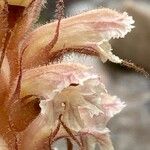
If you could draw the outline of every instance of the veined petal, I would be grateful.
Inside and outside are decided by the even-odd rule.
[[[88,72],[89,68],[79,64],[66,64],[60,63],[62,64],[53,64],[36,68],[25,71],[23,76],[22,83],[22,94],[21,92],[22,97],[28,95],[37,95],[44,96],[46,100],[47,99],[52,99],[51,94],[54,95],[51,93],[56,93],[62,90],[66,87],[73,83],[78,84],[83,84],[83,81],[89,79],[87,78],[92,78],[92,77],[91,73]]]
[[[24,97],[31,94],[36,95],[43,98],[40,102],[41,111],[37,118],[31,122],[27,128],[22,132],[21,137],[21,149],[33,149],[33,147],[41,145],[44,139],[48,137],[57,129],[60,122],[59,116],[67,128],[77,135],[87,134],[91,135],[95,138],[98,138],[98,142],[102,143],[103,149],[106,150],[112,150],[108,148],[107,141],[110,147],[110,143],[104,137],[107,135],[108,131],[106,128],[106,125],[108,121],[112,116],[120,111],[122,107],[119,107],[121,103],[120,100],[117,100],[116,97],[112,97],[106,92],[104,85],[100,81],[98,76],[91,74],[89,69],[85,66],[74,64],[55,64],[51,65],[45,66],[25,71],[23,76],[21,96]],[[57,137],[62,136],[62,131],[60,134],[58,131]],[[28,103],[31,101],[25,100],[24,103]],[[32,142],[28,137],[32,138]],[[106,102],[104,101],[107,97]]]
[[[57,100],[57,96],[61,92],[63,93],[63,89],[67,88],[68,87],[72,84],[80,84],[82,85],[84,81],[95,77],[88,72],[88,68],[85,67],[81,65],[69,64],[54,64],[56,65],[51,65],[43,67],[41,67],[24,72],[24,74],[22,82],[22,93],[21,91],[22,96],[29,95],[32,93],[34,95],[38,95],[43,97],[47,100],[41,100],[40,104],[41,110],[41,112],[37,118],[23,131],[21,141],[21,148],[24,149],[32,149],[41,142],[53,132],[57,126],[59,116],[64,112],[64,110],[63,101],[67,103],[67,99],[64,100],[62,96],[62,99]],[[29,135],[32,140],[32,142],[28,137]]]
[[[53,49],[51,49],[49,53],[50,53],[47,59],[52,59],[58,57],[60,57],[60,53],[62,54],[69,51],[76,51],[87,54],[93,54],[94,51],[96,55],[100,55],[100,56],[105,58],[105,62],[108,59],[112,61],[110,57],[116,57],[110,52],[111,48],[107,43],[111,38],[115,38],[124,37],[133,27],[132,25],[134,22],[131,17],[129,17],[126,12],[122,14],[110,9],[108,9],[102,8],[104,9],[99,9],[83,13],[79,15],[64,19],[61,22],[60,28],[60,32],[57,43],[54,45]],[[54,29],[56,28],[57,22],[47,24],[37,29],[32,33],[31,34],[27,43],[29,45],[26,52],[25,57],[25,62],[27,66],[34,60],[35,64],[39,63],[38,59],[42,57],[46,60],[46,56],[45,56],[43,51],[44,47],[48,45],[48,44],[52,39],[55,34],[55,30]],[[119,63],[122,61],[119,58],[115,59],[114,58],[113,62]]]
[[[105,93],[102,93],[101,96],[102,97],[101,106],[104,113],[106,113],[106,116],[110,117],[110,118],[114,116],[114,115],[118,113],[126,106],[124,102],[121,102],[119,98],[115,96],[111,96]]]
[[[102,131],[105,129],[108,122],[113,116],[121,111],[125,106],[124,102],[121,102],[116,96],[112,96],[107,93],[100,93],[99,100],[98,98],[96,103],[95,101],[95,105],[99,108],[99,113],[97,114],[95,113],[94,115],[94,112],[92,117],[91,114],[91,113],[89,108],[84,104],[83,106],[79,107],[79,111],[81,118],[84,118],[84,130],[92,130],[90,129],[97,131],[97,132]],[[91,98],[91,104],[92,102],[92,96]],[[94,110],[91,111],[95,112]],[[87,100],[86,97],[85,100]],[[90,102],[89,99],[88,101]]]
[[[53,97],[71,84],[74,83],[78,84],[78,83],[82,84],[85,79],[92,78],[92,77],[93,76],[88,73],[88,68],[85,67],[81,65],[71,64],[54,64],[56,65],[51,65],[40,67],[23,72],[23,76],[21,88],[21,102],[19,101],[15,102],[13,108],[13,112],[11,116],[14,125],[16,130],[18,131],[23,130],[38,113],[41,109],[37,106],[40,104],[38,104],[39,99],[49,99],[49,101],[53,99]],[[45,107],[43,103],[39,105]],[[47,111],[42,109],[42,113],[44,113],[44,110]],[[22,118],[22,121],[20,121],[20,118]],[[24,111],[24,115],[22,115],[23,113]]]

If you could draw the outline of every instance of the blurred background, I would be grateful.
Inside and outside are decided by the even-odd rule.
[[[140,74],[125,67],[118,66],[110,63],[102,64],[95,57],[95,60],[87,57],[86,60],[89,64],[93,64],[99,70],[102,77],[106,85],[108,90],[112,95],[116,95],[126,102],[127,106],[121,113],[117,115],[110,121],[108,125],[112,132],[112,139],[116,150],[150,150],[150,80],[143,75]],[[113,49],[115,54],[124,59],[130,60],[137,65],[142,67],[150,74],[150,45],[149,47],[150,39],[150,0],[64,0],[65,4],[65,17],[70,16],[81,13],[83,11],[94,9],[94,8],[107,7],[115,9],[121,12],[126,11],[134,18],[136,28],[123,39],[120,39],[111,41]],[[55,0],[48,0],[46,7],[42,12],[39,21],[40,23],[44,23],[49,22],[54,19],[55,13]],[[62,146],[60,150],[63,150]]]

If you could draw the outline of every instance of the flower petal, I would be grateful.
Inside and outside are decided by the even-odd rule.
[[[114,116],[114,115],[118,113],[126,106],[125,103],[120,101],[120,99],[115,96],[111,96],[105,93],[104,93],[100,96],[102,97],[101,106],[104,113],[106,113],[106,116],[110,117],[110,118]]]
[[[22,97],[26,96],[27,95],[37,95],[44,96],[45,99],[52,99],[54,94],[62,90],[66,87],[73,83],[79,84],[78,83],[82,84],[84,80],[86,80],[89,78],[96,77],[88,73],[89,68],[79,64],[75,64],[69,63],[70,64],[64,63],[60,63],[62,64],[53,64],[36,68],[25,71],[23,76],[22,83],[22,94],[21,92]]]
[[[42,143],[44,139],[48,137],[56,130],[59,123],[59,117],[62,116],[61,119],[68,129],[74,133],[78,135],[86,134],[91,135],[95,138],[98,138],[98,142],[100,142],[103,149],[105,150],[109,150],[108,147],[111,148],[111,142],[106,138],[109,131],[106,127],[107,122],[113,115],[117,113],[123,108],[121,102],[115,97],[110,96],[105,89],[104,85],[100,81],[98,76],[90,73],[88,68],[81,65],[69,64],[54,64],[29,70],[27,70],[24,74],[22,82],[22,89],[21,96],[30,95],[31,93],[34,95],[43,96],[43,101],[41,98],[40,103],[41,111],[37,118],[33,121],[29,125],[21,134],[21,149],[31,149],[36,146],[38,147]],[[56,137],[62,136],[63,131],[60,131]],[[32,141],[28,138],[29,134]]]
[[[96,76],[92,76],[88,71],[88,68],[85,67],[81,65],[73,64],[55,64],[53,65],[45,66],[34,69],[29,70],[25,72],[23,77],[22,84],[22,89],[21,96],[24,97],[25,95],[29,95],[32,94],[41,96],[45,98],[47,100],[41,100],[40,104],[41,110],[41,112],[37,118],[23,131],[21,141],[21,148],[24,149],[32,149],[36,144],[38,147],[38,143],[41,143],[46,137],[50,136],[51,132],[55,130],[56,127],[57,129],[58,118],[63,112],[64,109],[61,102],[57,103],[57,99],[56,101],[52,101],[52,99],[64,89],[71,85],[72,84],[83,84],[83,82],[89,78],[92,78]],[[29,134],[32,139],[32,141],[28,138]],[[59,105],[61,103],[61,108]],[[53,107],[56,106],[56,108]]]
[[[83,13],[79,15],[64,19],[61,22],[60,30],[60,34],[57,42],[54,46],[52,50],[51,48],[50,53],[46,60],[46,57],[43,51],[44,47],[48,45],[48,44],[52,39],[55,34],[56,22],[48,24],[45,25],[37,29],[32,33],[31,34],[29,39],[27,43],[29,45],[26,52],[25,57],[25,61],[26,65],[31,67],[33,63],[34,64],[38,65],[40,63],[38,59],[42,60],[46,62],[48,58],[50,62],[52,58],[60,57],[60,53],[62,54],[69,51],[76,51],[87,54],[97,54],[105,58],[105,60],[109,59],[114,62],[119,63],[122,61],[117,57],[117,58],[111,53],[111,48],[107,43],[111,38],[115,38],[124,37],[133,27],[132,25],[134,21],[133,21],[131,17],[129,17],[126,12],[122,14],[110,9],[108,9],[102,8],[104,9],[99,9]],[[112,59],[109,57],[114,57],[117,59]]]

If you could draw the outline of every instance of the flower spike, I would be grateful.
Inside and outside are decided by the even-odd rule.
[[[125,107],[125,104],[118,98],[109,94],[106,89],[99,75],[93,72],[92,67],[82,65],[78,63],[78,58],[74,63],[68,58],[63,64],[63,61],[56,61],[63,57],[65,53],[75,52],[99,57],[102,62],[109,61],[126,65],[130,67],[134,67],[134,65],[123,60],[113,54],[109,40],[115,38],[123,38],[133,27],[134,20],[125,13],[119,13],[114,10],[103,8],[90,11],[68,18],[64,18],[64,4],[63,0],[57,0],[56,21],[44,25],[33,30],[33,26],[37,20],[45,0],[0,0],[0,70],[0,134],[0,149],[21,150],[53,149],[54,144],[58,139],[63,138],[67,141],[67,148],[71,150],[76,145],[81,150],[94,150],[97,144],[103,150],[114,150],[109,134],[109,130],[107,126],[108,121]]]

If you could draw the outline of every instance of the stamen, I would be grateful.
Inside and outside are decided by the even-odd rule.
[[[123,60],[121,65],[126,66],[129,68],[134,69],[136,71],[141,73],[147,77],[149,77],[148,71],[147,73],[143,68],[142,68],[138,66],[137,67],[134,63],[126,61],[127,60]]]
[[[57,134],[60,128],[60,122],[59,122],[55,130],[53,131],[55,132],[52,132],[49,138],[49,146],[50,150],[53,149],[51,147],[53,142],[55,142],[53,140]]]
[[[74,135],[72,132],[65,124],[62,120],[61,117],[62,119],[62,115],[60,115],[59,120],[61,124],[69,135],[78,145],[80,148],[82,146],[80,142]]]

